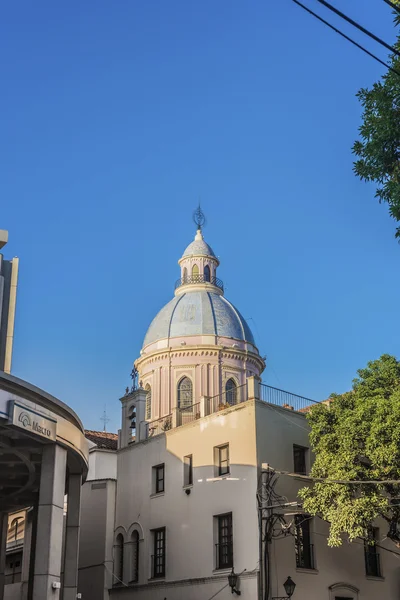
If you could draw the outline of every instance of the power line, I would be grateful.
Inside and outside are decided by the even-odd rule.
[[[303,479],[308,481],[323,482],[331,484],[352,484],[356,485],[369,484],[374,484],[378,485],[385,484],[400,484],[400,480],[365,480],[334,480],[326,478],[320,478],[283,471],[277,470],[270,467],[269,470],[273,470],[273,472],[279,474],[300,479]]]
[[[397,12],[400,14],[400,7],[392,2],[391,0],[384,0],[384,2],[385,2],[390,6]]]
[[[400,52],[392,46],[388,44],[383,40],[352,19],[325,0],[316,0],[321,4],[355,27],[390,51],[400,56]]]
[[[364,47],[325,20],[316,13],[307,7],[298,0],[291,0],[296,4],[302,8],[307,12],[319,20],[348,41],[371,57],[391,71],[395,73],[400,77],[400,71],[398,71],[382,60]]]

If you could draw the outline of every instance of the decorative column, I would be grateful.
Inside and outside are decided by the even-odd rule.
[[[0,600],[3,600],[4,596],[5,575],[6,555],[7,536],[8,526],[8,513],[0,513]]]
[[[64,565],[63,592],[63,600],[76,600],[77,594],[78,561],[79,551],[80,512],[82,478],[82,474],[70,474],[68,480],[68,499],[66,525],[65,540]]]
[[[35,550],[32,600],[46,600],[50,598],[54,600],[60,600],[60,587],[53,588],[53,584],[60,586],[61,562],[63,534],[63,518],[67,451],[62,447],[56,444],[44,446],[42,457],[37,526],[37,533]]]

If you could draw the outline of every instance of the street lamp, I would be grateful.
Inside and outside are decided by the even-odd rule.
[[[288,596],[282,597],[275,597],[271,600],[290,600],[294,592],[296,585],[289,575],[288,577],[284,583],[283,586],[287,595]]]
[[[230,585],[232,594],[236,593],[237,595],[241,595],[240,591],[236,589],[236,587],[238,580],[238,576],[234,571],[232,566],[232,570],[228,577],[229,587]]]
[[[293,595],[296,585],[289,575],[288,577],[284,584],[283,584],[287,595],[289,599]]]

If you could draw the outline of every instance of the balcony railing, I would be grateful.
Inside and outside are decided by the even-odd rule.
[[[178,427],[199,419],[201,417],[200,408],[200,401],[199,403],[193,404],[187,407],[177,408],[177,425]]]
[[[233,542],[226,542],[228,543],[217,544],[215,545],[216,549],[216,569],[224,569],[233,567]]]
[[[158,578],[165,577],[165,553],[161,553],[159,554],[151,555],[151,574],[152,578]]]
[[[247,381],[246,383],[226,391],[220,393],[215,396],[209,398],[208,404],[208,414],[212,414],[230,407],[247,401],[248,397],[247,388]]]
[[[301,544],[296,544],[296,567],[298,568],[311,569],[315,569],[314,556],[314,544],[305,545]]]
[[[199,274],[197,275],[189,275],[183,278],[178,279],[175,284],[175,289],[176,289],[184,285],[196,284],[201,283],[208,283],[212,285],[217,287],[223,291],[224,290],[223,281],[216,277],[208,277],[203,274]]]
[[[159,419],[149,422],[147,426],[148,428],[148,437],[154,437],[163,433],[171,429],[172,427],[172,413]]]
[[[380,556],[377,552],[366,549],[365,552],[365,561],[366,575],[373,577],[381,577]]]
[[[290,410],[306,413],[310,410],[310,408],[316,404],[323,404],[308,398],[304,397],[264,384],[260,384],[260,399],[265,402],[271,404]]]

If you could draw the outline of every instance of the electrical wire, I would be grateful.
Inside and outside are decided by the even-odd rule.
[[[325,478],[319,478],[306,475],[303,475],[286,471],[282,471],[273,469],[274,473],[299,479],[303,479],[309,481],[324,482],[330,484],[353,484],[357,485],[368,484],[372,485],[395,484],[400,484],[400,480],[363,480],[336,480]]]
[[[397,12],[400,14],[400,7],[392,2],[391,0],[382,0],[385,2],[390,6]]]
[[[383,40],[352,19],[325,0],[316,0],[321,4],[336,14],[341,18],[349,23],[361,31],[372,39],[380,44],[391,52],[400,56],[400,52],[395,48],[387,43]]]
[[[302,8],[307,12],[316,18],[344,38],[381,64],[391,71],[395,73],[400,77],[400,72],[393,67],[382,60],[363,46],[354,40],[332,25],[327,21],[321,17],[316,13],[307,7],[298,0],[291,0],[296,4]]]

